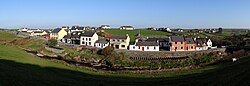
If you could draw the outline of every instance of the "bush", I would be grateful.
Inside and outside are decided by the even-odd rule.
[[[100,53],[101,53],[101,55],[107,56],[112,54],[114,52],[114,48],[110,46],[109,46],[105,48],[103,49],[102,49]]]
[[[49,39],[48,42],[48,46],[56,46],[58,43],[56,39]]]

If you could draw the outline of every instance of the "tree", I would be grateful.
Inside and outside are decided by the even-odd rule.
[[[56,46],[58,43],[56,39],[49,39],[48,42],[48,46]]]
[[[218,31],[218,33],[222,33],[222,28],[219,28]]]

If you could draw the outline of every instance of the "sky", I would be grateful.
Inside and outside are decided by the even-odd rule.
[[[131,25],[137,28],[152,27],[160,27],[183,28],[215,28],[219,27],[232,28],[250,28],[250,0],[0,0],[0,28],[19,28],[23,27],[38,28],[54,28],[64,26],[80,25],[81,26],[99,26],[105,24],[111,25],[113,27],[118,27],[124,25]]]

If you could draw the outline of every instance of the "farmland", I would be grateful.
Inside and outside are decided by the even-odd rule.
[[[1,69],[0,78],[0,86],[11,86],[15,85],[22,86],[45,86],[43,85],[50,86],[54,85],[67,86],[71,85],[78,86],[87,86],[91,85],[98,86],[111,86],[127,85],[131,86],[136,85],[143,85],[147,86],[156,85],[190,85],[201,86],[208,85],[206,86],[223,85],[229,85],[233,86],[244,85],[249,85],[249,81],[250,75],[249,70],[250,60],[249,56],[244,57],[235,63],[229,62],[225,62],[219,63],[204,67],[200,67],[191,69],[186,69],[175,71],[162,72],[154,73],[144,73],[140,74],[132,73],[111,73],[103,71],[92,70],[88,68],[77,67],[73,65],[69,65],[64,62],[56,60],[50,60],[42,59],[32,55],[28,54],[24,51],[20,49],[15,47],[15,45],[0,45],[0,71]],[[0,31],[0,40],[13,40],[16,36]]]

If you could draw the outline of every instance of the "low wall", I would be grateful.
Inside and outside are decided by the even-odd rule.
[[[64,52],[64,49],[59,49],[47,47],[45,47],[46,50],[51,51],[55,53],[60,53]]]

